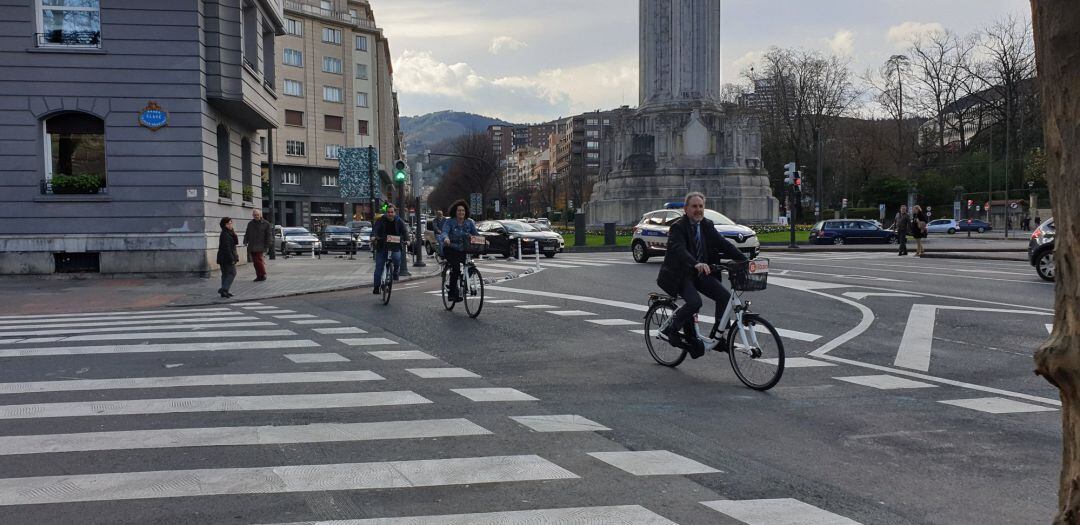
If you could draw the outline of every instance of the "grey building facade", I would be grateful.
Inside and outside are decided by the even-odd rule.
[[[260,164],[262,152],[256,131],[279,126],[274,76],[275,36],[284,33],[281,0],[117,0],[66,2],[27,0],[0,6],[4,38],[0,38],[0,260],[0,273],[44,274],[79,270],[118,274],[208,273],[213,270],[220,217],[234,217],[237,231],[243,231],[252,210],[261,208]]]

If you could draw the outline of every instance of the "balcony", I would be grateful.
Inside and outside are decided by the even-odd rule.
[[[294,0],[285,0],[285,10],[290,11],[297,12],[320,17],[326,19],[337,21],[367,29],[374,30],[378,30],[374,21],[361,19],[357,17],[353,17],[349,13],[324,9],[320,7]]]

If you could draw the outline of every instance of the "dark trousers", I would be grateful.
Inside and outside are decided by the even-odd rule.
[[[377,250],[375,260],[374,283],[374,287],[380,287],[382,283],[383,272],[388,254],[392,258],[393,276],[397,277],[401,263],[402,255],[400,250],[389,251],[383,250]]]
[[[234,264],[220,264],[221,274],[221,290],[223,291],[228,292],[237,274],[236,265]]]
[[[683,299],[684,303],[673,315],[672,323],[677,327],[688,328],[683,332],[689,336],[693,335],[692,327],[693,315],[697,313],[703,306],[701,293],[715,301],[715,317],[720,318],[730,297],[730,292],[726,289],[718,278],[711,275],[703,275],[697,274],[692,278],[686,280],[679,294]]]
[[[907,241],[907,234],[898,234],[898,242],[899,248],[898,255],[907,255],[908,252],[906,243]]]
[[[459,295],[458,286],[461,276],[461,266],[465,261],[465,253],[449,247],[445,247],[443,251],[443,256],[449,268],[450,295],[455,296]]]
[[[249,252],[256,273],[256,277],[260,279],[266,279],[267,273],[263,252]]]

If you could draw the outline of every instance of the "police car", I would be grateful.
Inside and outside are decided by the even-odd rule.
[[[669,227],[676,220],[684,215],[683,203],[667,203],[665,209],[657,210],[645,213],[633,230],[632,250],[634,261],[644,263],[652,256],[663,255],[666,250]],[[705,217],[713,222],[717,231],[750,258],[757,257],[761,243],[752,229],[735,223],[725,216],[713,210],[705,209]]]

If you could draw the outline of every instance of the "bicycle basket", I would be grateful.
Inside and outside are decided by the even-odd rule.
[[[760,291],[766,289],[769,265],[769,259],[755,259],[738,264],[729,272],[731,285],[732,289],[738,291]]]
[[[485,237],[478,235],[469,235],[465,246],[465,253],[477,255],[485,253],[486,249],[486,241]]]

